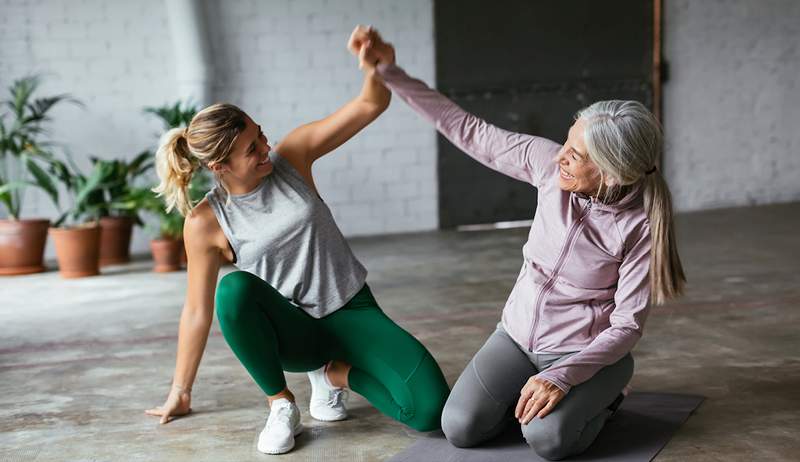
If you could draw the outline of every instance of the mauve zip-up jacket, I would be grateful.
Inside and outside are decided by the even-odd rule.
[[[539,353],[575,353],[536,375],[566,392],[590,378],[603,367],[614,363],[630,352],[641,336],[649,308],[649,272],[651,241],[648,220],[644,209],[641,182],[633,186],[624,197],[612,204],[605,204],[584,194],[563,191],[559,187],[559,165],[554,159],[562,145],[545,138],[503,130],[469,113],[419,80],[409,77],[399,66],[380,64],[377,71],[392,92],[435,126],[438,131],[457,147],[485,166],[536,187],[538,191],[536,212],[523,253],[522,269],[502,312],[502,326],[523,349]]]

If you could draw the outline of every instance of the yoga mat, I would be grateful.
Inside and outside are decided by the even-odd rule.
[[[572,461],[593,461],[648,462],[652,460],[704,399],[702,396],[664,393],[635,392],[625,398],[617,412],[606,424],[594,443],[582,454],[566,459]],[[512,421],[505,432],[493,439],[477,447],[466,449],[457,448],[451,445],[440,431],[427,434],[401,453],[391,458],[387,462],[515,462],[546,461],[534,453],[524,441],[518,424]]]

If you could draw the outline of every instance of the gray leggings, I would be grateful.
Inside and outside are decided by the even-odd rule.
[[[442,416],[442,429],[448,440],[457,447],[469,447],[477,445],[497,435],[511,422],[518,424],[513,415],[522,387],[530,377],[572,354],[534,354],[520,348],[499,324],[497,329],[475,355],[457,381],[445,405]],[[581,453],[593,442],[612,412],[608,408],[631,378],[633,371],[633,358],[629,353],[616,363],[601,369],[589,380],[572,388],[551,413],[541,419],[535,418],[521,428],[525,440],[538,455],[549,460],[557,460]]]

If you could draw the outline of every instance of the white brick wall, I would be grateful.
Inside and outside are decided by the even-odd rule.
[[[670,62],[671,78],[664,88],[664,121],[667,139],[665,166],[677,209],[684,211],[800,200],[800,89],[800,2],[793,0],[773,0],[754,2],[747,0],[718,0],[708,1],[670,0],[665,2],[665,57]]]
[[[55,111],[51,137],[65,144],[85,166],[87,154],[103,157],[129,157],[154,144],[159,122],[143,114],[141,108],[171,102],[176,98],[174,59],[163,0],[139,0],[135,2],[92,0],[0,0],[0,86],[4,90],[15,79],[30,73],[43,73],[46,79],[42,94],[69,92],[86,104],[86,108],[65,107]],[[209,21],[215,81],[212,92],[216,100],[238,104],[261,124],[272,141],[278,140],[296,126],[325,116],[359,93],[362,74],[344,46],[355,23],[374,24],[397,46],[399,60],[409,72],[433,84],[434,62],[432,0],[245,0],[229,1],[205,0],[204,5]],[[397,100],[385,114],[345,145],[316,163],[314,174],[319,188],[346,236],[433,229],[438,226],[435,132]],[[46,199],[31,191],[23,215],[52,217],[56,214]],[[133,252],[147,252],[148,237],[138,229],[134,236]],[[46,255],[54,256],[50,245]]]
[[[218,98],[239,105],[261,124],[270,139],[278,140],[299,124],[324,117],[356,95],[360,89],[361,79],[355,60],[345,49],[346,40],[355,24],[373,24],[397,46],[399,61],[412,73],[432,83],[434,79],[432,0],[395,1],[339,0],[270,1],[246,0],[226,3],[224,8],[214,1],[208,0],[205,5],[216,22],[211,28],[217,78],[214,93]],[[433,229],[438,226],[435,132],[399,101],[395,101],[384,115],[349,142],[317,163],[314,172],[316,182],[345,234],[354,235]]]

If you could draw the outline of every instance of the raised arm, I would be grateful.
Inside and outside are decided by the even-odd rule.
[[[464,110],[456,104],[418,79],[411,77],[395,64],[394,47],[383,41],[376,31],[370,29],[363,32],[361,40],[368,46],[367,58],[378,62],[376,69],[388,88],[426,120],[435,126],[438,131],[457,147],[485,166],[519,180],[539,186],[549,174],[554,174],[556,170],[553,159],[561,146],[545,138],[504,130]]]
[[[186,299],[180,318],[175,371],[171,388],[164,405],[145,411],[149,415],[161,416],[160,423],[166,423],[176,416],[188,414],[191,410],[191,391],[206,344],[213,318],[215,289],[222,258],[219,247],[214,241],[214,237],[219,235],[212,228],[218,224],[209,220],[210,209],[203,213],[208,204],[201,204],[196,209],[195,213],[186,219],[184,227],[184,237],[188,258],[188,266],[187,271],[188,283]]]
[[[290,161],[294,167],[303,172],[308,172],[313,162],[341,145],[378,117],[389,106],[391,94],[377,75],[374,66],[362,66],[364,77],[361,93],[341,107],[332,114],[320,120],[303,125],[293,130],[276,146],[276,150]],[[348,46],[354,41],[352,34]]]

